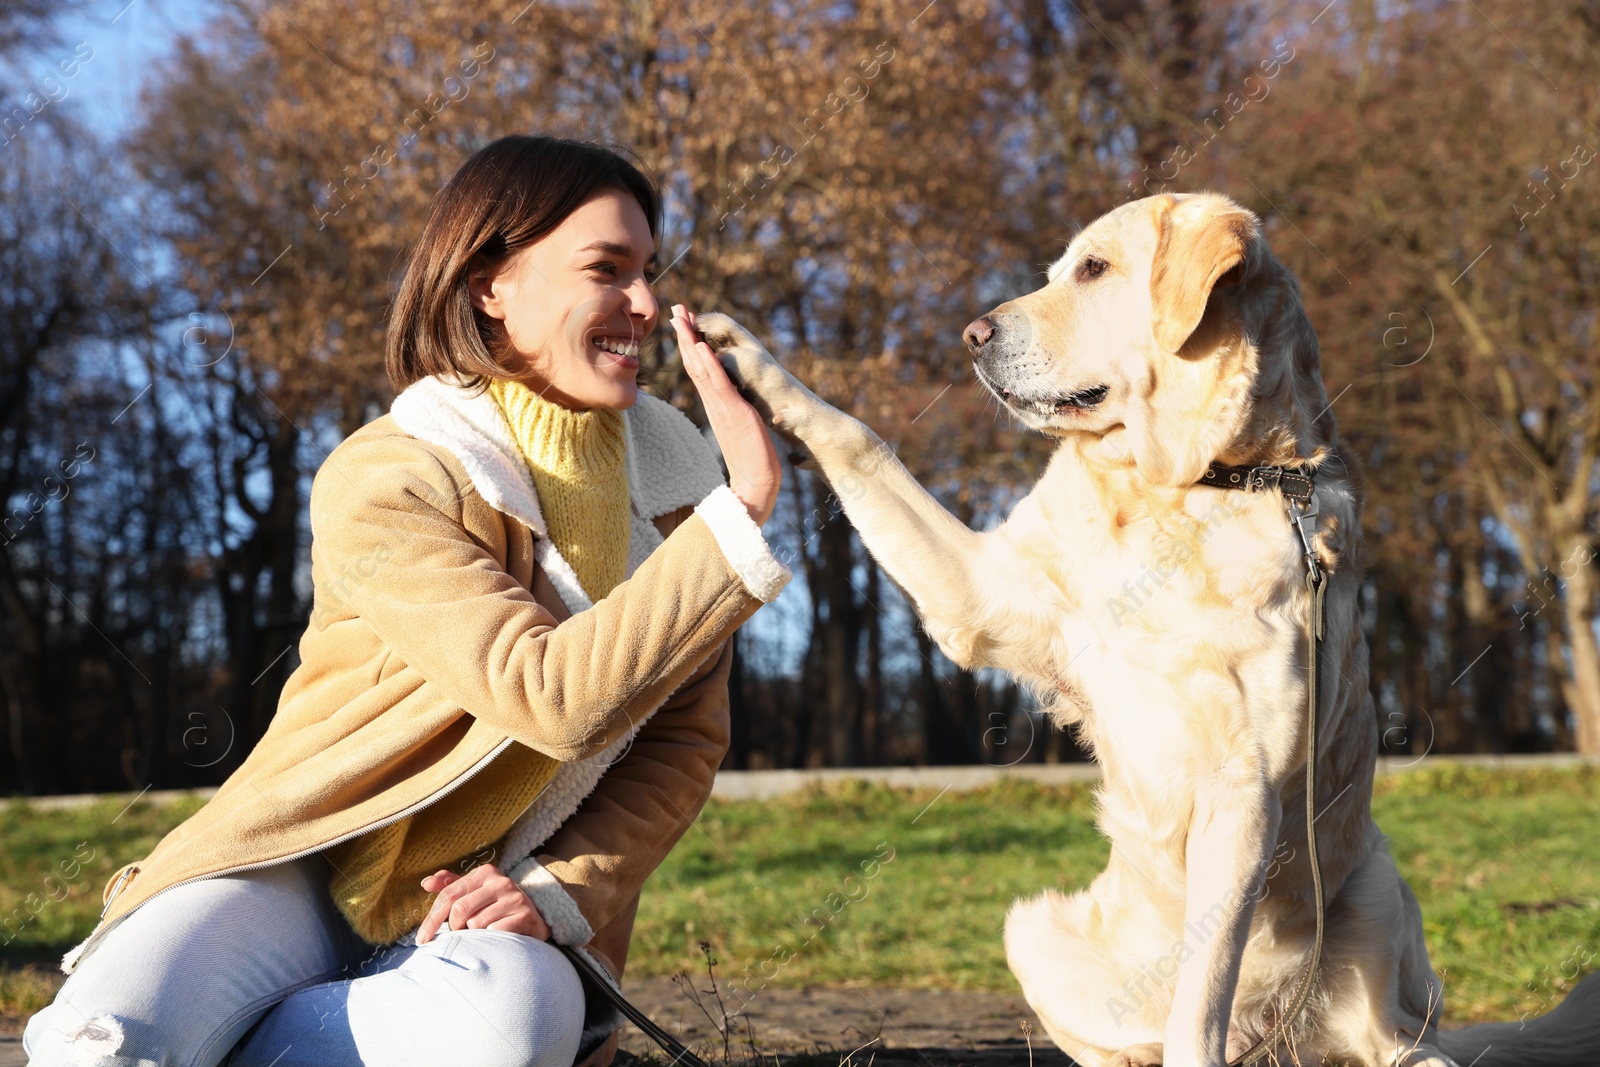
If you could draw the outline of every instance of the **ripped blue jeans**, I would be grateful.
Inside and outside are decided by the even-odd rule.
[[[361,940],[330,899],[326,859],[315,853],[299,860],[181,885],[153,897],[115,925],[79,963],[52,1004],[29,1019],[22,1041],[33,1067],[344,1067],[464,1062],[485,1067],[570,1067],[578,1048],[585,1014],[585,994],[575,969],[554,946],[529,936],[503,931],[443,928],[427,945],[372,947]]]

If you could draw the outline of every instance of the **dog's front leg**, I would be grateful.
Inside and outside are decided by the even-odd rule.
[[[1186,875],[1184,946],[1173,1000],[1164,1033],[1164,1067],[1223,1067],[1226,1061],[1229,1024],[1246,941],[1279,824],[1279,814],[1267,782],[1256,761],[1240,761],[1254,766],[1229,766],[1203,779],[1197,790],[1185,851]]]
[[[983,551],[984,539],[955,518],[913,478],[878,435],[856,419],[825,403],[781,366],[750,333],[726,315],[707,312],[696,317],[702,334],[743,390],[783,436],[799,441],[815,460],[868,549],[913,601],[928,631],[952,659],[964,666],[985,665],[989,634],[997,613],[973,576],[974,567],[983,566],[991,586],[1012,590],[1029,590],[1035,583],[1009,574],[1020,566],[1011,554]]]

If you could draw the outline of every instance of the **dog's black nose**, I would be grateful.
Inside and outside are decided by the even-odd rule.
[[[987,316],[982,316],[968,325],[963,334],[963,339],[971,351],[975,352],[984,346],[993,335],[995,328],[993,321]]]

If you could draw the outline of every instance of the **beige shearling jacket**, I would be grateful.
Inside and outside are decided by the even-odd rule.
[[[724,480],[716,456],[694,426],[671,405],[643,393],[624,415],[632,515],[627,579],[592,606],[547,535],[531,476],[496,402],[435,376],[415,383],[397,397],[389,413],[355,432],[329,455],[315,477],[311,495],[313,612],[273,720],[262,739],[205,806],[163,838],[149,855],[119,868],[104,889],[105,910],[92,933],[62,960],[69,974],[111,928],[150,897],[179,884],[295,859],[415,812],[461,785],[515,741],[563,761],[554,778],[498,843],[492,860],[518,882],[550,925],[555,942],[577,947],[620,982],[641,885],[699,813],[727,745],[730,636],[790,578]],[[620,1017],[592,991],[579,1058],[584,1067],[605,1067],[614,1052]]]

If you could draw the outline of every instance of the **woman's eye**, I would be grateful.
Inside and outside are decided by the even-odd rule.
[[[1108,268],[1106,261],[1095,257],[1087,257],[1079,263],[1076,274],[1079,280],[1091,280],[1102,276]]]
[[[609,275],[614,275],[616,272],[616,265],[613,263],[601,263],[592,265],[589,269],[600,271]]]

